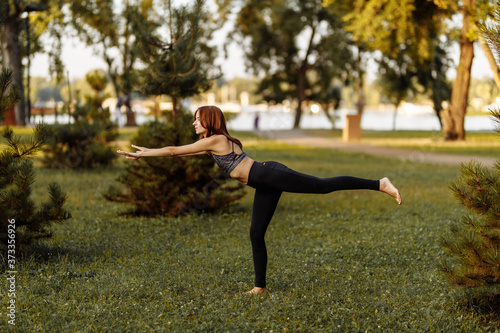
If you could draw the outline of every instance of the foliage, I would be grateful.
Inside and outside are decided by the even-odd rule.
[[[420,84],[429,92],[434,103],[434,108],[442,126],[445,139],[452,140],[465,140],[464,120],[467,108],[471,66],[474,52],[473,43],[477,38],[477,24],[487,20],[492,11],[492,1],[488,0],[437,0],[433,1],[425,0],[359,0],[355,1],[345,0],[322,0],[325,6],[334,5],[343,7],[347,13],[344,18],[348,23],[346,29],[352,33],[354,42],[364,44],[369,51],[377,50],[390,59],[396,59],[402,51],[407,62],[418,70],[417,75]],[[449,45],[455,41],[460,41],[460,61],[457,67],[457,75],[452,87],[445,77],[452,64]],[[459,16],[463,18],[461,30],[448,23]],[[449,108],[442,111],[442,101],[450,100]],[[489,63],[492,68],[496,65]]]
[[[168,95],[173,101],[173,116],[174,120],[180,107],[178,103],[180,99],[193,96],[206,91],[210,88],[212,81],[218,77],[219,68],[214,63],[216,49],[208,44],[208,39],[211,32],[204,24],[207,20],[203,1],[197,0],[191,8],[186,6],[172,9],[170,0],[168,2],[167,21],[163,23],[167,28],[167,38],[162,38],[158,30],[139,23],[134,27],[138,32],[141,46],[139,55],[146,67],[141,71],[139,89],[145,95]]]
[[[433,104],[434,110],[442,126],[441,112],[444,107],[443,103],[450,101],[452,88],[451,83],[447,78],[447,74],[452,65],[452,61],[446,53],[446,47],[440,44],[439,39],[433,40],[436,44],[434,51],[434,55],[429,61],[424,63],[419,66],[418,73],[418,80],[430,93]]]
[[[107,71],[115,91],[116,96],[127,111],[127,125],[132,126],[136,124],[131,108],[130,101],[135,88],[136,81],[140,78],[135,68],[139,60],[140,46],[139,26],[145,29],[153,29],[158,25],[155,21],[156,14],[153,5],[153,1],[143,0],[133,3],[127,1],[121,6],[115,6],[113,0],[99,1],[72,1],[69,7],[74,18],[72,24],[81,39],[88,45],[93,47],[102,57],[108,66]],[[118,53],[119,57],[113,56]]]
[[[106,195],[107,199],[131,204],[135,206],[134,214],[143,215],[154,215],[177,216],[192,212],[213,211],[229,205],[242,196],[241,185],[230,179],[220,170],[214,167],[214,160],[208,156],[202,157],[184,157],[144,158],[132,163],[127,167],[126,172],[119,177],[118,181],[127,188],[123,191],[116,187],[110,187]],[[156,121],[141,126],[137,135],[132,141],[139,146],[158,148],[168,145],[182,145],[191,143],[197,139],[191,125],[191,116],[187,114],[179,114],[175,121],[167,123]]]
[[[44,1],[46,7],[39,11],[30,12],[29,22],[30,26],[30,48],[32,54],[41,53],[47,53],[49,61],[48,73],[58,82],[62,82],[66,75],[66,69],[62,59],[63,40],[68,22],[72,21],[63,9],[65,1],[57,0]],[[23,36],[22,40],[26,40],[28,36]]]
[[[338,3],[347,8],[347,14],[343,17],[348,23],[346,29],[353,34],[353,39],[357,42],[363,43],[368,50],[379,50],[383,55],[395,59],[402,50],[393,46],[406,45],[406,53],[412,54],[414,60],[419,59],[420,64],[432,58],[433,50],[432,40],[436,38],[436,34],[443,34],[446,22],[441,19],[447,16],[448,11],[438,6],[435,2],[426,0],[386,0],[382,1],[376,0],[345,1],[335,0],[324,0],[325,5]]]
[[[17,327],[10,329],[3,316],[0,320],[4,332],[35,331],[58,332],[150,332],[154,331],[191,332],[392,332],[456,332],[471,333],[494,332],[500,321],[498,317],[487,317],[494,309],[474,303],[459,302],[469,291],[452,289],[440,277],[436,262],[443,254],[438,237],[446,230],[447,220],[462,215],[446,187],[458,169],[454,167],[414,163],[411,169],[399,159],[374,158],[363,154],[288,145],[262,139],[244,137],[238,133],[247,151],[257,160],[279,160],[300,171],[326,177],[335,174],[349,174],[372,177],[403,168],[395,179],[406,200],[402,206],[396,205],[393,199],[378,193],[344,191],[326,195],[284,194],[267,232],[269,256],[269,295],[250,297],[241,293],[253,287],[251,248],[248,232],[251,216],[253,190],[249,187],[240,202],[215,214],[191,215],[175,218],[158,217],[152,218],[122,216],[125,206],[102,200],[99,188],[106,188],[122,170],[122,165],[104,169],[80,170],[40,170],[36,179],[41,186],[55,178],[72,194],[67,204],[74,208],[74,218],[62,226],[52,239],[37,246],[18,265],[17,294],[23,303]],[[0,304],[8,304],[7,292],[0,292]]]
[[[32,1],[2,0],[2,23],[0,27],[0,38],[3,67],[12,69],[15,84],[24,98],[23,59],[36,53],[44,51],[42,40],[48,40],[52,45],[48,48],[49,62],[50,60],[49,71],[60,80],[64,69],[61,59],[62,45],[62,31],[64,31],[64,16],[61,9],[63,1],[58,0]],[[25,125],[25,102],[23,97],[17,104],[14,111],[16,124],[23,126]],[[24,13],[29,13],[27,19],[21,18]]]
[[[294,127],[299,127],[302,111],[302,102],[307,99],[316,98],[325,105],[330,104],[334,94],[336,79],[343,84],[349,77],[349,73],[353,71],[349,37],[346,34],[340,16],[323,8],[318,0],[298,1],[259,1],[249,0],[244,2],[236,20],[234,39],[243,45],[248,67],[252,69],[254,73],[263,77],[258,92],[262,94],[266,101],[275,101],[279,103],[286,99],[293,99],[297,101],[297,107]]]
[[[345,8],[347,13],[344,18],[348,23],[346,29],[352,33],[354,41],[361,44],[369,51],[380,51],[379,66],[380,81],[387,97],[397,106],[404,97],[415,93],[418,81],[419,86],[430,93],[438,118],[442,102],[451,98],[451,89],[450,84],[446,79],[446,75],[452,62],[446,51],[444,39],[449,40],[445,34],[448,28],[444,19],[450,14],[449,9],[442,8],[432,1],[424,0],[412,0],[402,1],[388,0],[384,1],[372,0],[352,1],[324,0],[325,5],[334,3]]]
[[[86,96],[86,103],[83,105],[76,105],[74,112],[71,115],[74,121],[69,124],[56,124],[48,126],[51,134],[48,140],[47,145],[43,150],[45,154],[43,162],[47,167],[58,168],[68,167],[71,168],[89,168],[98,165],[109,165],[117,156],[113,149],[107,143],[115,139],[117,135],[115,131],[116,126],[110,121],[110,113],[108,108],[104,109],[101,107],[102,103],[106,96],[103,92],[107,82],[106,76],[103,71],[96,70],[91,72],[86,75],[86,79],[88,83],[94,91],[93,95]]]
[[[408,96],[417,92],[417,87],[415,77],[415,68],[406,62],[405,61],[405,56],[404,52],[399,53],[395,59],[384,57],[379,61],[379,73],[381,74],[381,78],[377,82],[381,88],[384,96],[397,108]]]
[[[19,90],[12,86],[12,70],[10,69],[2,68],[0,74],[0,98],[0,121],[4,120],[5,112],[11,110],[22,97]]]
[[[442,240],[453,259],[452,263],[443,263],[443,269],[447,274],[448,279],[454,284],[461,287],[473,287],[496,286],[500,285],[500,161],[497,161],[492,169],[485,168],[480,164],[473,161],[462,165],[460,178],[452,184],[451,188],[461,205],[465,206],[472,214],[462,217],[460,224],[451,225],[451,235]],[[498,43],[500,36],[498,28],[500,20],[500,3],[497,3],[495,19],[495,23],[491,27],[481,26],[487,38],[496,52],[500,52],[500,47]],[[497,130],[500,134],[500,108],[492,108],[492,116],[497,125]]]
[[[494,285],[500,286],[500,161],[497,162],[493,169],[486,168],[479,163],[473,161],[462,165],[460,178],[453,182],[451,188],[460,203],[468,209],[472,214],[464,216],[458,223],[451,226],[451,235],[443,239],[443,243],[453,257],[453,262],[443,264],[443,269],[447,274],[448,279],[454,284],[460,287],[478,287]],[[494,113],[498,122],[500,118],[500,113],[498,109]]]
[[[117,157],[112,148],[107,145],[110,137],[106,135],[106,127],[100,122],[76,122],[73,124],[57,124],[49,126],[50,136],[46,146],[43,150],[45,154],[43,161],[45,166],[53,168],[88,168],[100,165],[109,165]],[[77,112],[81,114],[88,114],[89,107],[87,106],[77,108]]]
[[[47,130],[44,125],[40,124],[35,127],[33,136],[30,142],[24,142],[18,137],[14,136],[12,128],[6,127],[3,132],[3,137],[7,143],[7,147],[0,152],[0,246],[5,247],[13,241],[9,236],[8,227],[14,220],[15,232],[15,246],[28,245],[37,239],[51,237],[50,227],[54,223],[61,223],[70,218],[70,214],[64,208],[66,197],[57,183],[49,183],[48,190],[50,199],[36,207],[32,194],[32,187],[35,178],[33,162],[31,158],[44,144],[47,140]],[[4,114],[6,110],[16,103],[19,97],[16,89],[11,89],[7,92],[12,79],[12,74],[10,70],[3,69],[0,74],[0,117]]]
[[[500,3],[497,2],[495,6],[491,9],[492,13],[492,19],[489,23],[485,23],[479,22],[478,26],[480,30],[483,34],[489,45],[491,50],[496,56],[496,60],[497,64],[500,63],[500,23]]]

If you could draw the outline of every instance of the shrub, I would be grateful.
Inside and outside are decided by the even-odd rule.
[[[116,134],[110,131],[104,123],[100,121],[95,121],[91,122],[79,120],[72,124],[55,124],[49,126],[50,136],[48,139],[47,146],[43,149],[44,153],[44,157],[43,162],[46,167],[57,168],[65,167],[74,168],[90,168],[99,165],[109,165],[117,157],[113,148],[108,145],[108,142],[116,138]]]
[[[186,157],[173,157],[143,158],[130,163],[125,172],[117,180],[123,185],[121,189],[115,186],[110,187],[105,195],[108,200],[129,203],[135,206],[134,214],[143,215],[154,215],[177,216],[192,212],[212,211],[225,206],[242,197],[243,193],[241,184],[231,179],[215,166],[213,159],[209,156],[190,156]],[[154,121],[140,127],[137,135],[133,140],[134,144],[150,148],[158,148],[170,145],[180,145],[192,143],[197,137],[191,125],[191,115],[184,113],[177,116],[175,121],[168,122]]]
[[[67,167],[74,168],[90,168],[97,165],[109,165],[117,157],[112,148],[108,146],[108,142],[113,140],[117,137],[116,127],[110,120],[110,113],[108,108],[104,109],[101,106],[103,101],[106,96],[103,93],[106,81],[105,74],[98,71],[94,71],[87,74],[86,79],[89,84],[94,90],[94,95],[86,96],[86,101],[85,105],[77,105],[75,111],[71,114],[74,120],[73,124],[56,124],[50,126],[51,135],[44,150],[45,156],[43,161],[45,166],[55,168]]]
[[[3,132],[3,137],[7,142],[7,147],[0,152],[0,246],[5,247],[27,245],[38,239],[51,236],[50,226],[54,223],[61,223],[70,218],[70,214],[63,208],[67,197],[56,183],[51,183],[48,188],[50,198],[48,202],[42,203],[37,207],[31,197],[31,187],[34,181],[34,166],[31,158],[43,145],[47,139],[47,128],[42,125],[37,125],[34,130],[34,135],[31,142],[23,142],[13,134],[13,129],[6,127]],[[11,71],[3,70],[0,74],[0,95],[2,102],[0,106],[0,118],[5,113],[8,106],[14,105],[19,96],[12,88],[8,94],[7,89],[10,84],[12,75]],[[11,230],[15,230],[15,238],[8,237],[13,234]]]
[[[461,173],[459,179],[452,184],[451,188],[458,200],[472,214],[462,217],[460,222],[451,226],[451,234],[441,241],[451,255],[453,261],[443,263],[442,268],[451,282],[458,286],[467,288],[472,287],[495,286],[500,285],[500,160],[496,163],[493,169],[486,168],[479,163],[473,161],[461,166]],[[497,3],[493,17],[489,26],[479,24],[479,28],[489,42],[492,49],[496,53],[500,52],[500,3]],[[491,111],[493,118],[496,122],[498,132],[500,133],[500,109],[496,108]]]
[[[450,187],[460,203],[468,209],[471,214],[462,217],[461,221],[451,226],[451,234],[442,240],[444,246],[452,256],[453,260],[443,264],[442,268],[451,282],[459,287],[476,287],[500,285],[500,160],[496,163],[493,169],[489,169],[473,161],[468,163],[462,164],[460,177]],[[496,111],[492,113],[500,122],[500,112]]]

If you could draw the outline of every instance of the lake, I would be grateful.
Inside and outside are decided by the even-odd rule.
[[[252,110],[241,112],[235,117],[228,121],[228,129],[237,130],[249,131],[254,129],[255,116],[259,115],[259,130],[285,130],[292,129],[295,117],[294,112],[275,111],[269,112],[264,112]],[[396,130],[420,130],[439,131],[440,127],[438,119],[436,115],[432,113],[407,113],[403,112],[397,114],[396,121]],[[347,110],[339,110],[334,125],[324,113],[307,113],[302,116],[300,127],[304,129],[322,129],[343,128],[345,124],[346,115],[353,114],[353,111]],[[365,110],[363,114],[361,125],[363,130],[393,130],[393,111],[383,111]],[[465,127],[466,131],[493,131],[495,127],[493,122],[489,116],[466,116],[465,123]],[[137,124],[140,125],[155,118],[138,113],[136,117]],[[47,123],[55,123],[54,115],[45,115],[43,119]],[[68,123],[68,115],[61,115],[57,118],[59,123]],[[42,120],[41,116],[32,117],[32,121],[37,122]]]
[[[228,122],[228,128],[236,130],[253,130],[255,118],[259,114],[259,130],[284,130],[293,128],[295,116],[293,112],[268,112],[264,113],[250,112],[242,112],[235,118]],[[430,113],[399,113],[396,118],[396,130],[420,130],[439,131],[441,130],[437,116]],[[345,125],[346,115],[354,113],[351,111],[341,109],[334,124],[330,121],[327,116],[322,113],[311,114],[304,114],[301,119],[300,127],[304,129],[330,129],[334,128],[342,129]],[[383,112],[379,111],[365,110],[362,117],[361,125],[362,129],[369,130],[393,130],[393,111],[387,111]],[[465,127],[466,131],[494,131],[494,124],[490,116],[466,116],[465,123]]]

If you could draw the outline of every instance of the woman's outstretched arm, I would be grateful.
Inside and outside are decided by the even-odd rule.
[[[174,156],[185,156],[206,154],[212,152],[216,143],[212,137],[208,137],[199,140],[191,144],[180,146],[169,146],[155,149],[136,146],[137,145],[131,145],[137,152],[129,152],[118,150],[117,153],[126,156],[127,159],[137,159],[141,157],[151,157]]]

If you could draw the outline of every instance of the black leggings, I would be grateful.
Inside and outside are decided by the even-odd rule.
[[[319,193],[323,194],[341,190],[351,190],[362,189],[379,190],[379,180],[372,180],[359,178],[348,176],[343,176],[327,178],[319,178],[301,173],[293,170],[278,162],[269,161],[260,163],[256,161],[252,166],[249,175],[248,185],[256,189],[254,199],[250,232],[255,273],[255,286],[263,288],[266,287],[266,276],[267,254],[264,236],[276,208],[282,192],[305,193]]]

